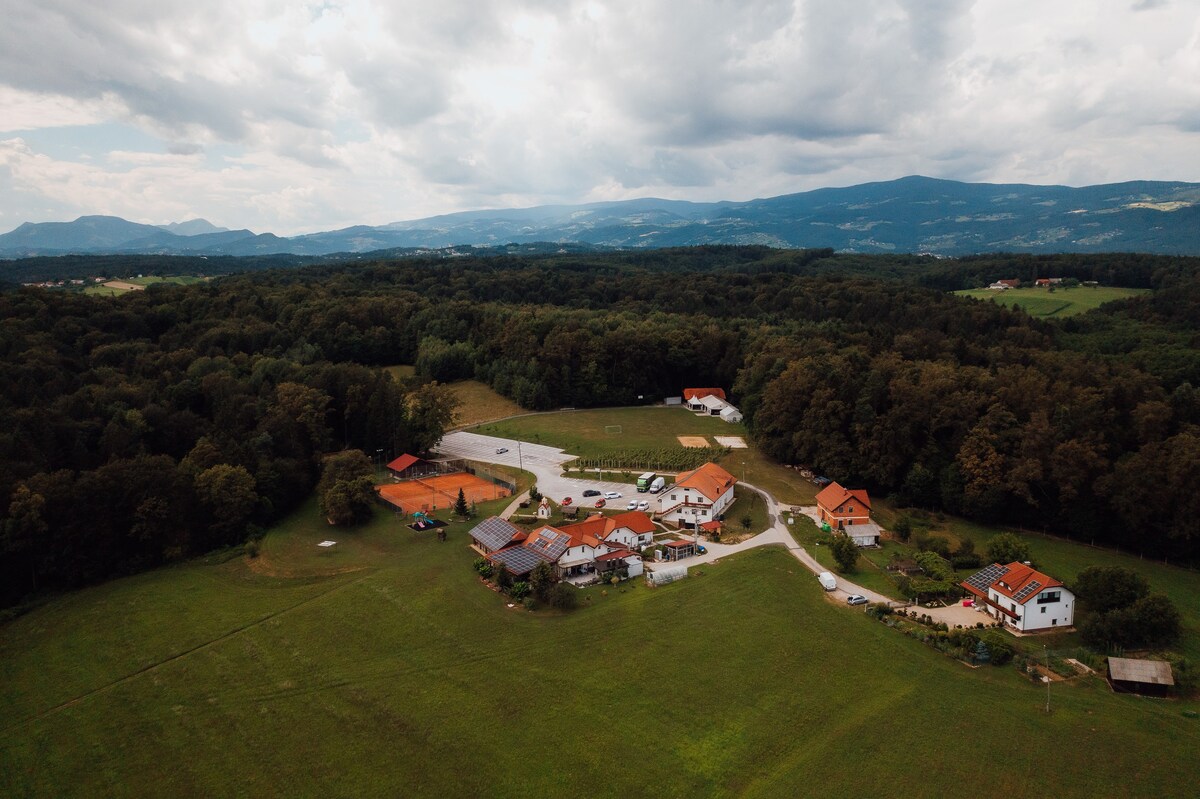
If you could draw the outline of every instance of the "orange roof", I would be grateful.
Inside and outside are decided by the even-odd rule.
[[[695,399],[700,399],[707,396],[715,396],[723,400],[727,399],[723,388],[716,388],[687,388],[683,389],[683,398],[689,401]]]
[[[991,584],[999,593],[1023,605],[1035,596],[1042,590],[1049,587],[1062,587],[1063,583],[1020,562],[1014,562],[1007,565],[1007,571]],[[1015,595],[1035,581],[1040,585],[1028,591],[1024,597],[1019,599]]]
[[[868,493],[863,489],[850,490],[843,487],[836,482],[832,482],[816,495],[816,503],[828,511],[835,509],[848,499],[854,499],[858,501],[870,511],[871,505]]]
[[[585,521],[557,528],[562,531],[589,544],[586,538],[601,539],[620,528],[626,528],[638,534],[653,532],[655,528],[652,520],[646,513],[638,511],[631,511],[609,516],[594,516]]]
[[[716,520],[705,522],[700,524],[700,529],[710,532],[716,531],[721,528],[721,522]]]
[[[408,454],[403,454],[387,464],[387,468],[394,471],[402,471],[416,464],[424,462],[421,458]]]
[[[715,501],[736,483],[736,478],[717,464],[709,462],[690,472],[681,473],[676,479],[675,486],[694,489],[711,501]]]

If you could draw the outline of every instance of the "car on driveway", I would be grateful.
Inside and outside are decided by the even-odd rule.
[[[637,505],[637,510],[642,511],[647,511],[649,508],[649,501],[640,501]]]
[[[606,499],[617,499],[622,496],[620,492],[614,491],[608,491],[603,494]]]
[[[509,452],[508,448],[504,447],[501,447],[496,449],[496,454],[503,454]]]
[[[593,489],[589,489],[582,492],[582,497],[595,497],[600,496],[601,492],[597,490]]]
[[[859,595],[850,595],[847,599],[847,604],[852,606],[857,605],[867,604],[868,600],[865,596]]]
[[[606,504],[606,500],[602,497],[597,499],[594,506],[597,508],[603,508]]]
[[[560,504],[564,507],[572,505],[573,500],[571,497],[564,497]]]
[[[638,503],[636,500],[630,500],[627,506],[627,510],[632,511],[637,509]]]

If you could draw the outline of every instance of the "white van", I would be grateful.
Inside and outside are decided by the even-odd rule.
[[[662,491],[665,486],[665,479],[660,476],[656,476],[652,482],[649,489],[650,493],[656,494]]]
[[[821,585],[825,591],[831,591],[836,590],[837,586],[835,577],[832,573],[825,571],[817,575]]]

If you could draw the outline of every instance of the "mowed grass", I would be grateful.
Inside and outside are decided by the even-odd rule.
[[[468,426],[528,412],[513,401],[499,394],[486,384],[475,380],[453,382],[449,387],[461,404],[455,414],[455,424],[459,426]]]
[[[739,436],[751,444],[744,425],[727,423],[715,417],[699,417],[683,408],[655,406],[639,408],[595,409],[538,414],[480,425],[473,432],[512,438],[555,446],[582,457],[597,457],[629,450],[679,447],[678,436],[703,436],[711,447],[718,444],[713,436]],[[752,445],[745,449],[732,449],[719,463],[738,478],[763,489],[785,504],[815,504],[816,487],[797,473],[771,460]],[[620,426],[621,433],[609,432],[614,426]]]
[[[999,291],[980,289],[957,291],[957,295],[990,300],[1009,306],[1023,308],[1031,317],[1060,318],[1076,315],[1094,309],[1107,302],[1148,293],[1150,289],[1081,286],[1067,289],[1057,288],[1052,292],[1047,288],[1028,287]]]
[[[310,504],[266,537],[259,561],[197,562],[87,589],[42,607],[0,629],[4,721],[0,722],[0,793],[6,796],[256,795],[549,796],[585,791],[593,796],[942,796],[979,783],[1000,794],[1189,796],[1195,788],[1191,761],[1200,744],[1200,722],[1181,715],[1186,704],[1116,696],[1095,678],[1054,687],[1054,713],[1043,715],[1044,691],[1006,668],[969,669],[845,607],[828,602],[808,571],[782,549],[762,549],[693,570],[693,577],[662,588],[590,589],[579,610],[567,615],[511,609],[472,575],[464,525],[453,525],[448,543],[410,531],[384,512],[362,530],[330,532]],[[314,546],[325,536],[340,542],[331,552]]]

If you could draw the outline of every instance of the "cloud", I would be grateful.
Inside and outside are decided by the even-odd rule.
[[[698,0],[685,6],[669,0],[502,0],[444,3],[331,0],[327,2],[128,0],[12,0],[0,31],[0,128],[22,133],[21,147],[7,153],[11,196],[0,198],[1,219],[104,211],[141,219],[179,213],[286,234],[356,223],[379,223],[474,207],[655,195],[691,199],[739,199],[920,173],[972,180],[1084,183],[1136,178],[1200,179],[1197,112],[1200,102],[1200,24],[1184,4],[1118,1],[874,0],[840,4],[808,0]],[[38,129],[78,127],[74,159],[41,146]],[[127,143],[103,142],[87,133],[98,124],[130,131]]]

